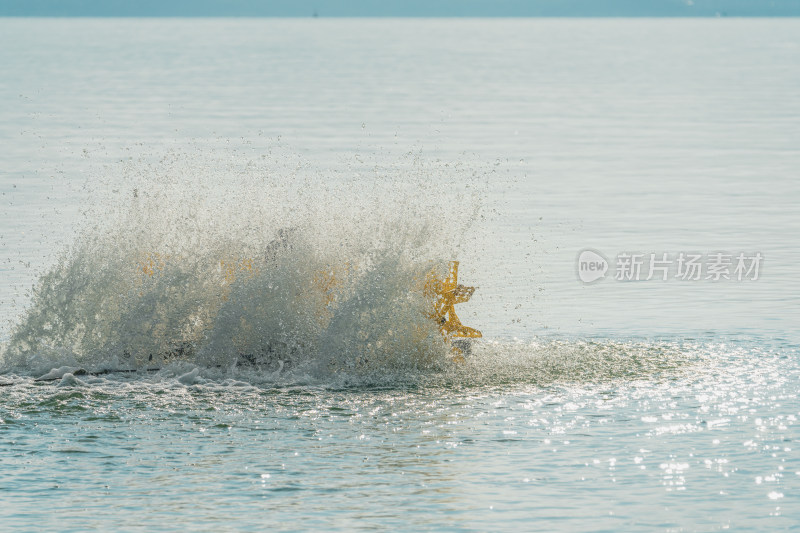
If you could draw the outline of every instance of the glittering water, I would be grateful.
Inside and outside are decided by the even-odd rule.
[[[800,478],[796,456],[798,353],[726,346],[662,346],[648,358],[680,354],[682,366],[621,376],[619,371],[538,372],[550,349],[565,356],[564,347],[526,345],[499,362],[478,354],[467,367],[448,375],[390,387],[331,387],[312,382],[276,387],[253,383],[247,376],[201,378],[187,386],[176,379],[181,369],[150,376],[69,379],[53,386],[18,377],[4,392],[2,443],[4,517],[13,524],[56,529],[118,523],[141,529],[163,528],[166,519],[197,524],[204,528],[229,527],[233,519],[237,528],[287,527],[296,529],[370,527],[486,529],[506,528],[579,529],[681,528],[717,529],[728,526],[762,529],[784,528],[796,524],[792,501]],[[577,348],[577,353],[598,352],[634,356],[636,347],[602,345]],[[42,517],[42,503],[51,511]],[[579,366],[590,362],[577,356]]]
[[[0,517],[5,527],[23,530],[295,529],[628,530],[790,529],[798,524],[798,366],[796,250],[800,119],[799,23],[792,20],[678,21],[524,21],[0,20],[0,140],[0,255]],[[761,252],[765,263],[757,281],[607,281],[585,286],[576,279],[575,257],[585,247],[605,253]],[[462,282],[480,287],[459,316],[485,333],[464,364],[453,364],[410,289],[432,266],[459,258]],[[325,305],[315,279],[330,269],[340,280],[333,303]],[[239,362],[241,352],[272,354],[255,369]],[[291,236],[291,246],[268,248],[282,231]],[[193,350],[158,358],[186,341]]]

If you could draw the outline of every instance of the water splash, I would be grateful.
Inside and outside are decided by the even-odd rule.
[[[416,286],[432,268],[440,268],[457,255],[459,244],[479,210],[479,194],[467,192],[477,178],[473,170],[437,163],[430,165],[413,153],[389,167],[364,169],[360,160],[347,172],[321,173],[295,156],[277,148],[260,155],[228,149],[185,150],[128,161],[109,169],[91,184],[92,192],[77,241],[38,282],[30,308],[16,326],[2,353],[2,366],[13,369],[41,369],[49,366],[80,365],[95,368],[144,368],[181,360],[208,367],[227,367],[254,362],[273,371],[291,367],[314,373],[438,365],[447,355],[446,347],[423,312],[425,303]]]
[[[562,341],[521,343],[496,341],[479,342],[465,364],[456,366],[434,323],[425,317],[426,304],[420,284],[433,268],[443,276],[480,211],[483,188],[479,172],[467,166],[425,161],[414,153],[390,166],[368,165],[358,158],[346,171],[322,172],[285,150],[273,149],[261,154],[224,147],[217,149],[185,149],[123,162],[93,180],[77,240],[38,281],[31,304],[3,346],[0,362],[2,371],[41,376],[55,369],[89,370],[161,368],[158,377],[189,383],[241,374],[250,383],[324,383],[328,386],[417,383],[456,385],[532,383],[650,377],[677,370],[692,362],[691,352],[654,343]]]

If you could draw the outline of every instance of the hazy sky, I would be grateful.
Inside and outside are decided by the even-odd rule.
[[[583,16],[800,16],[800,0],[0,0],[0,16],[288,16],[307,17],[316,13],[321,16]]]

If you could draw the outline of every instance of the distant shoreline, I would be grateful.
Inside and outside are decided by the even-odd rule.
[[[7,14],[0,11],[0,19],[182,19],[293,19],[297,20],[314,19],[345,20],[345,19],[386,20],[442,19],[505,20],[528,20],[532,19],[553,20],[612,20],[616,19],[649,20],[662,19],[666,20],[711,19],[795,19],[800,18],[800,13],[784,15],[663,15],[521,15],[517,16],[499,15],[333,15],[321,16],[288,15],[192,14],[138,14],[134,15],[118,14]]]
[[[800,0],[679,0],[573,0],[558,2],[551,0],[138,0],[134,3],[127,0],[3,0],[0,4],[0,17],[69,17],[218,18],[314,18],[513,18],[707,18],[712,17],[751,18],[800,17]]]

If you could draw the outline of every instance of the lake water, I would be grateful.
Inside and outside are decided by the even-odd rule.
[[[798,276],[800,129],[800,21],[792,19],[592,20],[0,19],[0,520],[13,530],[465,530],[788,530],[800,525]],[[458,310],[462,322],[484,333],[459,363],[421,312],[420,283],[436,264],[441,275],[449,260],[460,260],[459,282],[479,288]],[[587,284],[577,258],[587,249],[605,277]],[[240,354],[267,354],[255,368],[241,363]],[[701,272],[686,271],[691,256]]]

